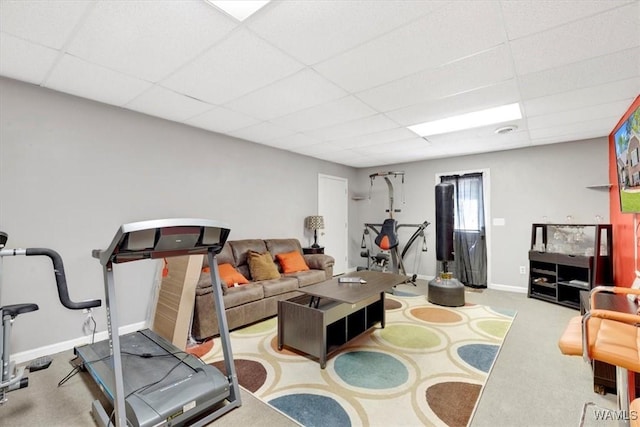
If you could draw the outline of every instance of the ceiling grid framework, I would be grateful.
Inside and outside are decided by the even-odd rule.
[[[354,167],[366,167],[503,150],[606,136],[640,91],[640,0],[460,0],[454,1],[382,0],[306,0],[272,1],[242,23],[201,0],[150,1],[72,0],[0,0],[0,75],[115,106],[285,150]],[[517,102],[524,117],[509,122],[422,138],[408,130],[408,126]],[[498,135],[494,130],[507,124],[517,126],[515,131]]]

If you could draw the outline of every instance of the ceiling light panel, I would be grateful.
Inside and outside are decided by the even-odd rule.
[[[425,69],[437,67],[506,42],[502,28],[499,2],[450,2],[447,6],[405,26],[319,64],[313,67],[347,90],[357,92],[395,80]],[[451,31],[451,22],[455,22],[456,27],[465,29],[465,31]],[[447,43],[441,43],[442,33],[447,35]]]
[[[25,81],[35,84],[41,84],[58,56],[58,51],[11,36],[11,35],[0,32],[0,75]]]
[[[45,87],[113,105],[122,106],[149,88],[151,83],[130,77],[126,75],[92,64],[70,55],[65,55],[54,69],[47,81]]]
[[[236,25],[226,17],[200,1],[182,0],[184,1],[117,1],[97,2],[92,12],[70,45],[68,51],[84,59],[155,83],[165,77],[186,61],[190,60],[230,32]]]
[[[268,4],[270,0],[263,1],[257,0],[244,0],[240,1],[236,0],[205,0],[205,1],[226,13],[238,21],[244,21],[259,10]]]
[[[286,55],[263,40],[244,29],[240,29],[161,83],[161,85],[215,104],[222,104],[295,73],[303,68],[303,64]]]
[[[258,16],[248,24],[251,30],[283,49],[307,65],[312,65],[392,30],[442,6],[441,2],[394,2],[373,0],[375,1],[287,1],[278,3],[269,13]]]
[[[242,97],[227,104],[229,108],[264,120],[268,120],[288,114],[346,96],[345,92],[334,84],[323,78],[311,69],[305,69],[295,74]]]
[[[506,105],[446,118],[410,126],[409,129],[421,136],[427,136],[453,132],[466,129],[486,126],[492,124],[507,122],[507,121],[520,119],[522,116],[519,104],[515,103]]]
[[[78,22],[88,8],[92,6],[94,2],[89,0],[51,1],[4,1],[0,2],[0,27],[2,31],[45,46],[57,49],[62,48]]]

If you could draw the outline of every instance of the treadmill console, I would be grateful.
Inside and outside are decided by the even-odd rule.
[[[226,224],[217,221],[198,219],[162,219],[125,224],[121,226],[108,248],[104,250],[94,250],[92,255],[105,265],[109,262],[118,263],[147,259],[161,258],[184,255],[205,254],[211,250],[215,255],[220,252],[229,235],[230,229]]]

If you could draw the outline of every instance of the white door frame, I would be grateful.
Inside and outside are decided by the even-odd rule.
[[[435,185],[439,184],[442,176],[457,175],[463,175],[473,173],[482,173],[483,181],[483,199],[485,223],[485,231],[487,263],[487,288],[491,287],[492,283],[492,265],[491,261],[492,257],[491,234],[492,227],[490,209],[491,202],[490,195],[490,169],[486,168],[478,169],[459,171],[441,173],[437,173],[435,177]]]
[[[345,216],[344,220],[345,224],[344,235],[345,236],[343,244],[344,244],[344,252],[345,256],[344,263],[344,269],[343,273],[348,272],[349,264],[348,259],[349,255],[348,248],[348,240],[349,235],[348,224],[348,180],[347,178],[324,174],[318,173],[318,214],[321,206],[320,193],[320,183],[322,179],[328,179],[340,181],[344,182],[345,191],[344,198]],[[330,202],[334,203],[337,201],[332,201]],[[338,262],[337,258],[335,262]]]

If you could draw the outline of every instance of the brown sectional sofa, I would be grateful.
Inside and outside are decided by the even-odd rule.
[[[306,263],[310,270],[293,273],[283,274],[277,279],[258,281],[252,279],[248,263],[248,254],[250,250],[260,253],[270,252],[280,273],[283,273],[275,255],[295,251],[303,253],[300,243],[297,239],[248,239],[227,242],[217,257],[218,265],[230,263],[249,280],[249,284],[231,287],[222,284],[223,297],[228,325],[230,330],[244,326],[277,314],[277,301],[301,295],[298,288],[325,281],[333,276],[334,257],[322,254],[303,255]],[[209,273],[202,273],[197,287],[192,328],[192,336],[197,340],[202,340],[219,334],[218,324],[213,297],[211,282]],[[209,265],[205,256],[203,268]]]

